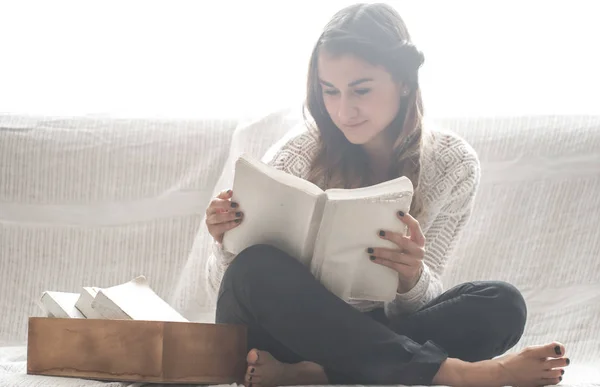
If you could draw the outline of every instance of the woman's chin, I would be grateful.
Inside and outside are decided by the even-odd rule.
[[[344,135],[347,140],[351,143],[355,145],[363,145],[369,142],[372,138],[372,136],[368,136],[363,134],[357,133],[353,133],[343,132]]]

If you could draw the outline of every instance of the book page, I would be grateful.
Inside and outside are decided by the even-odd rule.
[[[366,251],[368,247],[377,247],[398,248],[395,244],[379,238],[378,233],[381,228],[406,235],[406,226],[395,214],[400,210],[408,212],[412,199],[412,185],[407,178],[401,178],[375,186],[351,190],[326,190],[328,199],[325,205],[322,222],[317,238],[311,271],[327,288],[345,301],[351,300],[390,301],[395,298],[398,282],[398,275],[394,270],[371,262]]]
[[[319,225],[323,202],[325,198],[322,190],[317,186],[305,180],[274,168],[247,156],[243,156],[236,162],[232,201],[238,202],[244,214],[242,223],[237,227],[225,233],[223,244],[225,249],[231,253],[238,254],[246,248],[258,244],[267,244],[275,246],[293,256],[308,266],[312,256],[316,231]]]
[[[80,295],[75,305],[78,310],[88,319],[101,319],[104,317],[92,308],[92,304],[97,294],[100,289],[96,287],[83,287],[80,293]]]

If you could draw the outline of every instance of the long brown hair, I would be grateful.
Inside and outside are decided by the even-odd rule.
[[[326,110],[318,74],[318,61],[319,53],[324,51],[333,56],[352,55],[374,65],[381,65],[388,71],[396,82],[403,82],[409,94],[401,98],[398,114],[385,131],[394,143],[394,161],[388,177],[408,176],[417,191],[420,174],[420,162],[424,138],[422,124],[423,106],[418,79],[418,70],[424,60],[423,54],[413,45],[405,24],[401,17],[391,6],[384,4],[356,4],[338,11],[325,27],[313,50],[309,65],[305,111],[305,119],[309,128],[320,133],[320,146],[307,179],[315,183],[322,182],[329,188],[351,188],[362,187],[376,183],[371,176],[367,155],[360,145],[350,143],[334,123]],[[420,195],[416,192],[411,208],[413,214],[420,212],[421,202]],[[310,122],[307,111],[314,122]]]

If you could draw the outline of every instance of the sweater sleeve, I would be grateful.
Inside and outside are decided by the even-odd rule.
[[[314,134],[306,132],[291,138],[289,141],[285,141],[266,163],[275,168],[296,176],[303,178],[308,174],[313,156],[316,151],[318,145],[318,141]],[[212,299],[216,299],[224,275],[227,269],[236,256],[225,250],[223,245],[213,240],[211,248],[212,251],[206,262],[205,272],[205,280],[207,284],[207,289],[211,294]],[[243,203],[240,204],[243,212]]]
[[[385,304],[385,312],[388,317],[414,312],[428,303],[441,294],[443,290],[441,277],[448,260],[452,253],[460,236],[470,217],[475,196],[479,184],[480,174],[480,165],[475,153],[471,151],[463,153],[464,157],[443,175],[455,180],[448,194],[442,196],[437,200],[444,201],[430,226],[425,233],[426,242],[425,246],[424,269],[418,282],[412,289],[405,293],[397,295],[394,301]]]

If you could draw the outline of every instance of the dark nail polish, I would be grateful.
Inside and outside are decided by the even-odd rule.
[[[249,379],[249,381],[252,381],[252,376],[250,376]]]
[[[236,217],[241,217],[242,216],[242,212],[237,212],[235,213]]]
[[[379,232],[379,236],[384,237],[385,235],[385,231],[381,230]]]
[[[555,346],[554,351],[555,349],[555,353],[558,355],[561,355],[561,351],[560,346]]]
[[[559,377],[559,382],[562,381],[562,377],[563,376]]]
[[[240,223],[241,221],[241,219],[235,219],[234,222],[236,223]]]
[[[566,360],[566,365],[568,366],[570,364],[570,360],[568,357]]]
[[[231,195],[232,191],[233,190],[229,190],[228,189],[227,194]]]
[[[402,211],[398,211],[398,215],[401,217],[404,217],[405,213]]]
[[[374,249],[369,247],[367,250],[367,253],[372,254],[374,251]]]
[[[254,367],[252,368],[251,368],[250,372],[251,374],[254,373],[255,369]]]
[[[238,207],[238,203],[234,202],[231,202],[231,206],[232,208],[236,208]]]
[[[565,371],[563,370],[561,370],[561,375],[564,375]]]
[[[377,258],[376,257],[371,255],[370,258],[371,261],[373,261]]]

